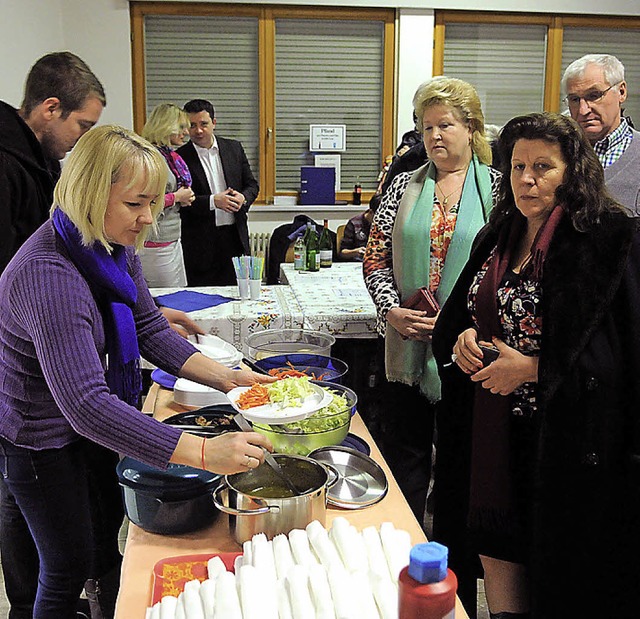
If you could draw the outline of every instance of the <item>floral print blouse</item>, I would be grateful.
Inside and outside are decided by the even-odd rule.
[[[375,214],[370,233],[363,268],[365,283],[377,309],[378,315],[376,329],[380,335],[384,336],[386,325],[386,313],[391,309],[400,305],[400,296],[393,276],[392,249],[392,233],[400,202],[414,172],[405,172],[395,177],[385,193],[382,201]],[[442,269],[454,232],[459,208],[459,204],[452,206],[447,214],[434,196],[433,216],[430,231],[430,258],[429,289],[435,293],[440,282]],[[501,174],[493,168],[489,168],[492,186],[493,199],[495,204]]]
[[[542,333],[542,319],[541,312],[542,290],[539,282],[507,270],[497,293],[499,317],[505,343],[511,347],[528,356],[534,356],[539,353]],[[521,417],[530,417],[536,412],[536,383],[525,383],[514,391],[512,402],[512,414]],[[468,295],[468,307],[477,326],[476,311],[476,301],[478,289],[496,252],[495,248],[474,279]]]

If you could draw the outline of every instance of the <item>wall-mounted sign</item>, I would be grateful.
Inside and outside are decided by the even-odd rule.
[[[330,125],[310,125],[310,151],[346,151],[346,125]]]

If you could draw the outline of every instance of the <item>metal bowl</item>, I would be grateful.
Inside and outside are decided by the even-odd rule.
[[[346,399],[346,406],[329,414],[326,408],[319,411],[301,421],[276,425],[253,423],[254,430],[268,437],[277,453],[305,456],[315,449],[329,445],[339,445],[346,437],[349,430],[351,418],[356,409],[357,399],[355,392],[341,385],[324,381],[310,381]]]
[[[334,357],[309,353],[288,353],[290,354],[276,355],[264,358],[254,362],[257,367],[267,372],[267,373],[278,370],[296,370],[305,374],[316,380],[326,381],[340,384],[348,369],[348,365],[343,361]]]
[[[335,342],[335,337],[327,333],[302,329],[272,329],[251,334],[245,338],[244,355],[254,360],[258,360],[277,355],[292,353],[309,353],[330,356],[331,347]]]

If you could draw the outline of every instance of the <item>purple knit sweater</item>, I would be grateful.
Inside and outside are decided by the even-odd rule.
[[[38,450],[61,447],[75,441],[80,434],[110,449],[160,468],[166,467],[182,432],[149,418],[111,394],[105,380],[105,336],[102,316],[85,280],[70,260],[63,244],[49,220],[39,228],[20,249],[0,278],[0,435],[14,444]],[[142,357],[175,375],[196,349],[173,331],[157,309],[144,281],[139,260],[131,250],[128,254],[131,275],[138,288],[138,300],[133,310]]]

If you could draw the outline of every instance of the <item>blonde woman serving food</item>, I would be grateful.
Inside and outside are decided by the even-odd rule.
[[[102,462],[99,495],[109,494],[107,486],[118,492],[114,467],[119,452],[162,469],[171,461],[226,474],[256,468],[263,460],[262,446],[271,449],[269,441],[258,433],[230,433],[205,440],[157,422],[137,411],[141,387],[139,355],[169,372],[227,391],[237,386],[273,380],[247,371],[231,370],[202,355],[189,342],[173,332],[151,299],[136,253],[162,207],[167,175],[165,162],[155,146],[131,132],[116,126],[102,126],[87,133],[75,146],[55,190],[51,219],[41,226],[14,257],[0,278],[0,462],[6,488],[29,526],[40,557],[40,573],[34,616],[40,619],[75,617],[75,605],[86,579],[100,577],[95,565],[102,565],[106,554],[117,562],[117,528],[98,550],[91,515],[100,509],[88,471],[95,467],[98,453]]]

